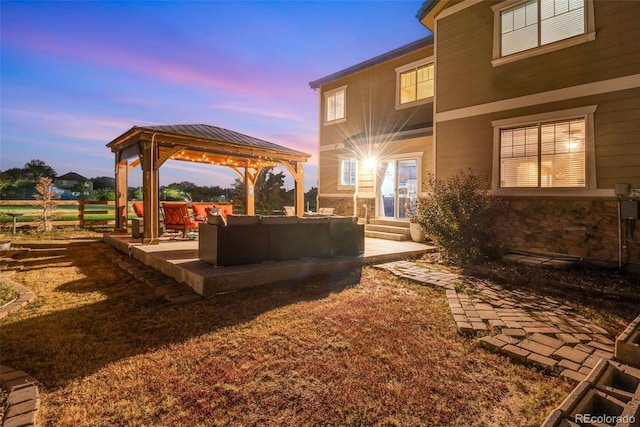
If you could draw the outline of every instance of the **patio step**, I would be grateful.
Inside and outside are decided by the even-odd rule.
[[[369,225],[384,225],[409,229],[409,220],[402,220],[386,218],[376,218],[369,220]]]
[[[409,240],[408,238],[403,235],[394,233],[381,232],[375,231],[366,231],[365,229],[365,237],[366,237],[389,240],[400,241],[404,241]]]
[[[365,225],[365,236],[374,238],[398,241],[405,241],[410,239],[409,223],[406,221],[390,219],[371,219],[369,223]]]

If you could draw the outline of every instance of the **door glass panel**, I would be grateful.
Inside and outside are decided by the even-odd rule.
[[[397,192],[398,196],[397,205],[398,207],[397,218],[407,218],[411,201],[417,197],[417,164],[416,160],[403,160],[398,162],[397,166],[398,170]]]
[[[387,163],[381,187],[381,197],[380,216],[393,218],[395,214],[396,172],[395,174],[396,165],[395,161]]]
[[[380,188],[379,213],[379,217],[394,218],[408,218],[411,201],[417,197],[418,180],[417,173],[417,160],[413,159],[409,160],[392,161],[382,163],[384,174]]]

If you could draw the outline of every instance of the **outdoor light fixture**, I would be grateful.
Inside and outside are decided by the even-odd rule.
[[[374,169],[376,164],[376,160],[373,156],[369,156],[363,160],[363,164],[365,168],[369,170],[373,170]]]

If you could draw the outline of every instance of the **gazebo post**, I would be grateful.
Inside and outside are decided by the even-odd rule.
[[[142,159],[143,191],[143,202],[144,210],[143,214],[144,228],[144,243],[149,244],[159,244],[158,236],[159,228],[159,203],[158,199],[159,195],[159,185],[158,180],[159,176],[157,168],[155,164],[157,148],[152,141],[144,141],[144,146]]]
[[[115,182],[115,191],[116,195],[115,200],[115,232],[126,232],[128,224],[128,197],[127,193],[128,189],[128,164],[127,160],[119,161],[120,153],[119,151],[116,155]]]
[[[244,184],[245,182],[245,195],[246,215],[255,215],[255,181],[257,177],[257,174],[254,169],[247,167],[245,169]]]
[[[302,162],[296,162],[294,166],[295,176],[294,174],[295,190],[295,211],[297,216],[304,216],[304,171]]]

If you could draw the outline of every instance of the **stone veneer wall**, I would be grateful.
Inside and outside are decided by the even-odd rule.
[[[319,200],[319,207],[324,208],[328,208],[333,207],[335,210],[333,214],[347,216],[353,216],[353,197],[337,198],[324,198],[320,195]],[[373,211],[375,207],[375,199],[364,198],[358,198],[357,201],[358,207],[356,216],[359,218],[364,218],[365,214],[364,204],[367,204],[368,208],[368,214],[369,218],[374,218],[375,212]]]
[[[519,199],[503,198],[508,206],[497,219],[498,233],[509,249],[562,254],[604,261],[617,264],[619,259],[618,228],[618,210],[617,201],[612,199]],[[623,260],[636,265],[640,264],[640,249],[632,243],[628,243],[628,255],[623,251]],[[633,239],[640,244],[640,224],[635,220]]]
[[[334,214],[338,215],[347,216],[353,216],[353,197],[337,198],[324,198],[320,195],[318,202],[318,208],[334,208]]]

